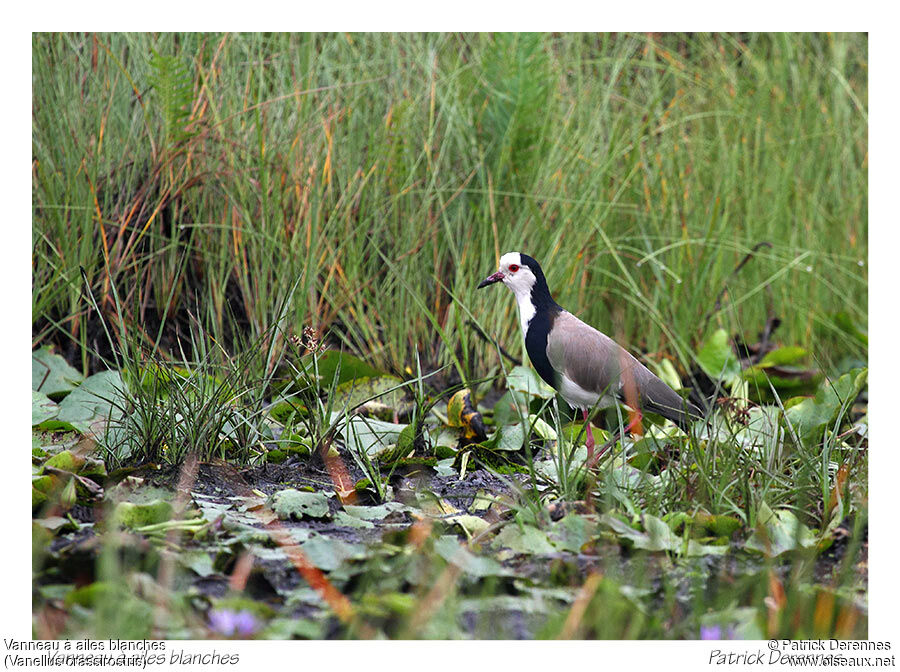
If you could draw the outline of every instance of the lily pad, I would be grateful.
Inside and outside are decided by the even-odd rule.
[[[303,492],[293,489],[287,489],[275,493],[271,496],[270,501],[272,508],[279,518],[284,519],[295,518],[299,520],[305,516],[309,517],[320,518],[327,516],[329,509],[327,499],[321,492]]]
[[[84,380],[84,376],[70,365],[64,358],[57,354],[53,353],[50,347],[46,346],[32,353],[32,389],[40,392],[52,398],[59,399],[74,389]]]

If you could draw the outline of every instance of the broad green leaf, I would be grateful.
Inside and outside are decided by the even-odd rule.
[[[672,363],[667,359],[662,359],[659,364],[655,365],[654,367],[659,378],[673,389],[678,391],[682,386],[681,381]]]
[[[488,528],[490,524],[482,518],[468,514],[462,514],[458,515],[441,518],[444,523],[459,526],[463,531],[468,539],[470,539]]]
[[[557,549],[553,546],[544,532],[530,525],[507,524],[492,542],[494,547],[506,547],[517,553],[541,554],[554,553]]]
[[[334,522],[336,526],[366,529],[374,529],[376,525],[368,520],[354,517],[343,511],[337,511],[334,516]]]
[[[462,546],[455,536],[445,535],[436,540],[434,546],[435,552],[447,561],[457,566],[465,572],[472,575],[481,577],[488,576],[502,576],[510,574],[509,570],[505,569],[499,562],[489,557],[476,556]]]
[[[308,560],[315,566],[324,571],[332,571],[336,569],[346,560],[365,557],[365,546],[358,544],[353,544],[321,535],[317,535],[302,543],[300,547]]]
[[[541,439],[553,441],[557,441],[557,434],[554,428],[545,421],[534,414],[528,416],[528,420],[531,424],[532,431],[534,431]]]
[[[521,424],[509,425],[498,428],[497,433],[500,435],[495,447],[497,450],[510,451],[516,451],[522,448],[525,440],[525,431]]]
[[[758,551],[770,557],[775,557],[785,552],[798,549],[811,547],[816,544],[815,535],[804,525],[797,518],[793,513],[785,509],[780,509],[773,512],[764,501],[760,507],[757,517],[757,527],[745,544],[746,549]]]
[[[755,406],[750,408],[746,415],[747,426],[742,426],[735,434],[735,439],[739,445],[745,448],[755,448],[770,451],[779,448],[783,440],[784,431],[780,421],[780,409],[774,406]]]
[[[270,498],[270,504],[274,512],[282,519],[294,518],[299,520],[305,516],[317,518],[325,517],[329,511],[327,498],[320,492],[304,492],[293,489],[286,489],[274,493]]]
[[[208,552],[201,550],[186,550],[176,554],[178,561],[184,566],[190,569],[201,577],[206,577],[216,573],[212,557]]]
[[[384,374],[361,359],[348,353],[335,350],[328,350],[317,355],[318,359],[317,366],[314,365],[312,354],[304,356],[301,361],[301,365],[309,376],[314,376],[317,368],[319,378],[323,385],[329,386],[337,374],[337,384],[339,385],[355,379],[377,377]]]
[[[171,519],[173,512],[173,507],[171,503],[165,500],[157,500],[144,504],[137,504],[125,501],[118,503],[113,514],[113,520],[115,524],[132,529],[167,521]]]
[[[529,397],[523,393],[509,390],[495,404],[493,408],[493,419],[496,426],[519,423],[523,418],[528,416],[529,412]]]
[[[569,513],[554,524],[549,534],[550,542],[559,550],[577,553],[581,551],[582,547],[594,538],[598,531],[597,521],[576,513]]]
[[[33,426],[56,417],[59,411],[58,405],[54,402],[46,395],[40,392],[32,390],[32,424]]]
[[[685,555],[688,557],[697,557],[711,555],[726,555],[730,549],[729,545],[725,544],[703,544],[694,539],[689,539]]]
[[[339,430],[348,450],[356,452],[363,451],[370,457],[375,457],[398,445],[401,433],[406,425],[396,424],[362,416],[355,416],[343,423]],[[334,413],[332,422],[336,419],[338,414]]]
[[[723,329],[717,329],[701,347],[697,353],[696,360],[704,372],[711,378],[721,380],[727,383],[732,382],[735,377],[740,374],[740,367],[739,362],[732,349],[727,332]]]
[[[412,510],[410,507],[400,502],[387,502],[381,505],[373,506],[344,505],[344,511],[350,516],[360,519],[372,521],[381,520],[394,513],[401,513]]]
[[[635,547],[651,551],[677,551],[682,543],[680,538],[671,531],[667,524],[658,518],[649,514],[642,516],[644,531],[636,530],[623,521],[609,514],[604,514],[600,519],[602,523],[606,524],[619,536],[632,542]]]
[[[70,365],[60,355],[53,353],[50,347],[46,346],[32,353],[32,389],[43,393],[50,397],[59,398],[74,389],[84,380],[84,376]]]
[[[335,392],[335,408],[351,410],[373,398],[393,411],[398,411],[403,404],[404,389],[394,389],[404,381],[395,376],[383,375],[384,376],[356,378],[339,385]]]
[[[545,399],[552,399],[556,394],[555,390],[544,382],[536,373],[533,369],[520,365],[513,368],[507,376],[507,385],[510,390],[520,392],[532,397],[537,397]]]
[[[813,399],[808,398],[787,408],[786,413],[787,420],[793,428],[803,445],[808,446],[816,444],[820,439],[826,428],[834,424],[841,409],[849,409],[867,381],[867,368],[853,370],[843,375],[835,381],[825,381]]]
[[[77,473],[85,463],[85,458],[74,454],[68,450],[64,450],[52,456],[44,463],[44,467],[50,467],[71,473]]]
[[[762,368],[795,364],[806,358],[808,353],[804,348],[797,346],[786,346],[774,350],[767,353],[757,365]]]
[[[76,389],[71,392],[59,405],[59,412],[54,421],[69,423],[83,433],[89,432],[93,423],[100,419],[119,416],[121,412],[123,384],[119,373],[114,371],[104,371],[89,377]]]

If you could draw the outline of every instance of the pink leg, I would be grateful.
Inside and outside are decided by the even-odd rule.
[[[592,464],[595,443],[587,410],[583,410],[583,416],[585,423],[586,434],[587,460],[588,464]]]

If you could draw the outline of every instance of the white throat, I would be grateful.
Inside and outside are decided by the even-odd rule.
[[[528,325],[533,318],[536,312],[535,307],[532,302],[530,288],[524,291],[520,291],[519,288],[513,288],[518,307],[523,338],[527,333]]]

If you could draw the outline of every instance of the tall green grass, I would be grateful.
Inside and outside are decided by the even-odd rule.
[[[500,369],[496,350],[474,334],[472,318],[514,353],[522,353],[513,301],[474,289],[504,251],[524,250],[541,261],[558,302],[636,349],[676,357],[684,364],[714,324],[753,339],[771,310],[784,320],[777,339],[807,346],[822,366],[865,355],[865,346],[840,326],[839,312],[865,330],[867,297],[867,37],[855,34],[669,35],[365,34],[35,34],[33,38],[33,340],[67,342],[86,370],[101,347],[97,317],[82,291],[79,268],[83,266],[101,310],[114,321],[113,285],[132,308],[123,323],[129,337],[174,353],[194,318],[223,346],[263,339],[280,316],[280,305],[297,283],[285,322],[295,331],[312,324],[388,370],[414,368],[417,346],[425,368],[451,363],[461,379],[480,378]],[[759,241],[768,241],[736,275],[733,268]],[[716,297],[727,285],[720,311],[711,315]]]

